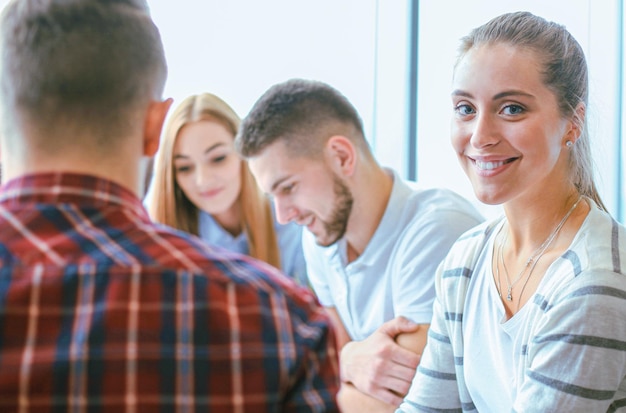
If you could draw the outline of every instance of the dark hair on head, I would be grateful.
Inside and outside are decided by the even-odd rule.
[[[602,210],[606,209],[597,191],[593,178],[593,166],[586,120],[577,114],[577,109],[582,106],[584,111],[588,103],[588,68],[582,47],[564,26],[527,12],[514,12],[498,16],[483,25],[472,30],[469,35],[461,39],[457,64],[471,48],[486,44],[504,43],[514,47],[524,48],[533,51],[538,57],[543,67],[543,82],[555,95],[559,104],[559,108],[564,118],[574,118],[582,133],[571,149],[570,166],[573,183],[581,194],[590,197]]]
[[[300,79],[292,79],[271,87],[260,97],[242,123],[236,139],[236,147],[242,156],[249,157],[257,155],[268,146],[278,140],[284,141],[289,151],[294,154],[315,157],[322,151],[325,140],[336,134],[343,135],[351,139],[361,148],[367,148],[361,119],[356,110],[344,95],[325,83],[317,81]]]
[[[45,131],[60,125],[69,125],[98,132],[100,142],[93,142],[104,149],[109,146],[111,138],[122,135],[135,125],[134,110],[159,97],[162,93],[167,71],[160,35],[152,20],[145,0],[14,0],[4,8],[1,23],[2,70],[1,91],[9,122],[19,115],[20,121]],[[40,142],[52,150],[67,142]],[[76,138],[68,135],[68,141]]]

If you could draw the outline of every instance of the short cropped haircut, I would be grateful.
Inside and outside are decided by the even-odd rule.
[[[1,20],[1,44],[2,52],[0,89],[9,122],[16,116],[41,131],[60,125],[71,125],[98,132],[99,140],[110,139],[125,133],[133,124],[132,111],[161,96],[167,73],[165,58],[159,31],[151,19],[145,0],[13,0],[4,10]],[[45,147],[68,142],[40,142]],[[105,147],[109,142],[102,141],[93,143]],[[76,138],[68,135],[68,140]]]
[[[240,154],[247,158],[258,155],[271,144],[279,140],[284,141],[288,150],[293,154],[311,157],[316,157],[323,151],[323,143],[334,134],[346,135],[360,148],[369,153],[369,148],[365,140],[361,118],[354,107],[345,96],[327,84],[318,81],[299,79],[292,79],[273,86],[262,95],[242,122],[239,132],[235,141],[236,147]]]

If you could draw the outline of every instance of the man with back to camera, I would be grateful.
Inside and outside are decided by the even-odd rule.
[[[0,412],[96,411],[109,412],[337,412],[336,398],[339,383],[335,335],[329,319],[312,294],[262,262],[205,245],[199,239],[151,222],[141,203],[141,157],[154,155],[170,100],[161,100],[167,69],[159,33],[148,13],[147,4],[137,0],[14,0],[4,9],[0,25],[0,94],[4,130],[0,139],[4,184],[0,189]]]
[[[342,381],[339,403],[344,412],[394,411],[408,391],[424,345],[432,313],[435,270],[455,240],[467,230],[481,222],[482,218],[469,202],[451,191],[442,189],[418,190],[390,169],[379,166],[365,141],[361,119],[355,109],[345,97],[328,85],[316,81],[293,79],[272,87],[258,100],[243,121],[235,143],[239,151],[248,160],[252,171],[264,191],[273,196],[279,223],[294,221],[308,228],[302,237],[310,284],[337,325]]]

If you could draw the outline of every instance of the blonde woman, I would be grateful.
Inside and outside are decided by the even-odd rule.
[[[239,128],[240,118],[228,104],[214,94],[205,93],[187,97],[173,111],[164,130],[159,151],[156,156],[151,187],[145,203],[153,220],[198,236],[209,243],[265,261],[304,285],[306,278],[305,264],[301,246],[301,229],[294,223],[283,225],[277,223],[269,199],[261,192],[248,168],[247,162],[239,157],[234,148],[234,138]]]

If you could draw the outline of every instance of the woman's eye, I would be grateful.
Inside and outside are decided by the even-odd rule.
[[[175,168],[175,172],[181,174],[191,171],[191,167],[189,166],[179,166]]]
[[[523,113],[524,109],[521,106],[512,104],[513,105],[508,105],[504,107],[503,112],[504,114],[509,115],[517,115]]]
[[[466,104],[462,104],[455,106],[454,111],[461,115],[469,115],[474,113],[474,111],[472,107]]]

